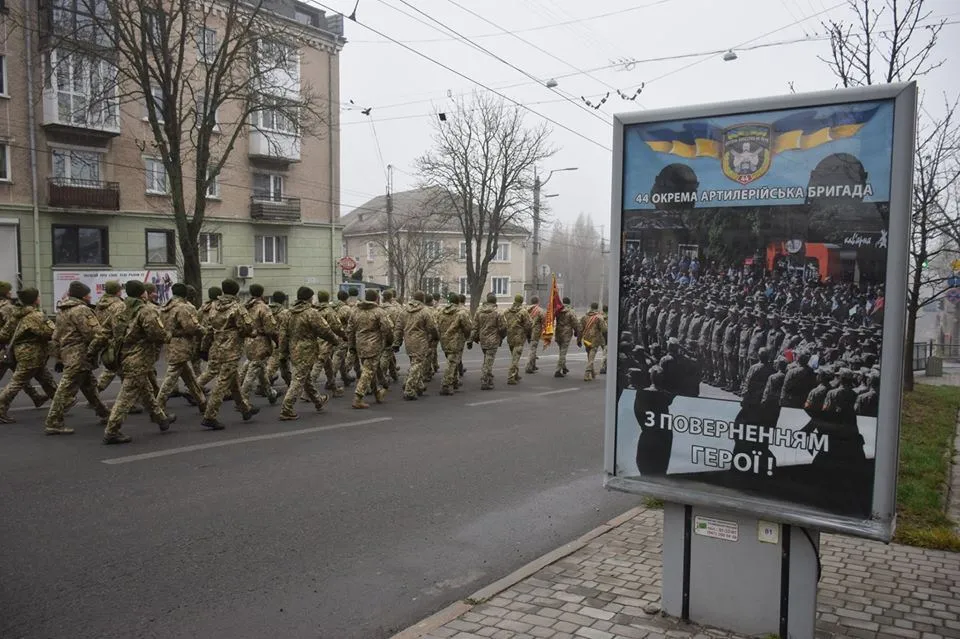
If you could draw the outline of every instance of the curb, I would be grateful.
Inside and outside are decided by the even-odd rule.
[[[479,590],[461,601],[456,602],[400,632],[392,636],[391,639],[417,639],[451,621],[536,573],[545,567],[581,549],[598,537],[614,529],[648,509],[644,506],[638,506],[627,511],[568,543],[535,559],[517,570]]]

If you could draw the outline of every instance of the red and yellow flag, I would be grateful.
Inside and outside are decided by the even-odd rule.
[[[555,326],[557,314],[564,309],[559,293],[555,275],[553,275],[550,292],[545,314],[543,331],[542,336],[545,347],[549,346],[555,333]]]

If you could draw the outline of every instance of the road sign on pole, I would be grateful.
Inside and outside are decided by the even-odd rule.
[[[960,288],[955,287],[949,289],[946,293],[946,297],[949,302],[953,304],[960,303]]]
[[[338,264],[343,271],[347,272],[351,272],[355,270],[357,266],[356,261],[352,257],[348,256],[343,256],[338,262]]]

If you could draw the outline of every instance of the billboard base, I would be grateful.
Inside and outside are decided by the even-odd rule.
[[[777,635],[785,639],[810,639],[814,637],[818,575],[819,532],[794,526],[761,520],[737,513],[667,502],[664,506],[662,608],[668,615],[746,635]]]

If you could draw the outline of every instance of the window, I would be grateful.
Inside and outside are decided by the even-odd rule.
[[[256,199],[272,201],[281,201],[283,196],[283,176],[278,174],[255,173],[253,176],[253,194]]]
[[[319,27],[319,16],[314,12],[309,12],[296,7],[294,16],[296,21],[303,24],[316,27]]]
[[[73,225],[52,225],[53,243],[53,265],[73,265],[82,264],[105,265],[109,264],[108,237],[108,232],[106,228],[100,227],[88,227]]]
[[[173,230],[155,230],[147,229],[145,233],[146,249],[146,264],[175,264],[175,235]]]
[[[198,240],[199,256],[199,260],[201,264],[221,264],[221,238],[220,234],[206,233],[201,233]]]
[[[366,261],[370,262],[374,261],[377,256],[377,244],[374,242],[367,242],[366,247]]]
[[[428,240],[423,242],[423,248],[424,258],[427,260],[436,260],[440,258],[442,251],[442,241],[436,240]]]
[[[217,30],[201,26],[197,28],[196,41],[198,52],[198,60],[202,62],[208,63],[212,62],[217,54],[218,47],[217,40]]]
[[[195,112],[196,122],[198,127],[202,125],[209,114],[212,118],[212,126],[215,130],[219,126],[218,114],[218,110],[214,105],[207,102],[207,94],[202,92],[196,95],[196,114]]]
[[[286,236],[255,236],[255,262],[262,264],[285,264],[287,258],[286,254],[287,240]]]
[[[499,242],[497,248],[493,261],[500,262],[510,262],[510,246],[509,242]]]
[[[459,294],[464,295],[469,295],[469,291],[468,280],[464,275],[459,278]]]
[[[161,88],[157,86],[151,86],[150,94],[145,98],[152,102],[155,111],[157,122],[164,123],[164,101],[163,92]],[[145,102],[144,107],[144,119],[149,119],[149,106]]]
[[[289,107],[283,108],[277,107],[264,109],[253,114],[253,123],[256,128],[262,131],[278,132],[288,134],[296,134],[297,130],[295,123],[289,118],[290,110],[294,107]]]
[[[161,160],[154,158],[145,158],[146,188],[146,192],[154,194],[168,194],[168,186],[165,166]]]
[[[299,72],[299,55],[296,49],[292,47],[282,43],[270,40],[262,40],[260,46],[261,54],[262,68],[265,73],[275,70],[280,70],[286,72],[293,79],[297,77]]]
[[[116,70],[105,60],[84,55],[77,52],[68,53],[55,49],[50,54],[48,60],[50,66],[46,78],[46,87],[56,90],[57,100],[58,122],[75,126],[87,126],[98,128],[115,129],[119,127],[118,114],[117,81]]]
[[[501,296],[508,296],[510,293],[510,277],[491,277],[491,291],[494,295]]]
[[[6,82],[7,72],[6,55],[0,55],[0,95],[4,96],[8,95],[8,90]]]
[[[0,144],[0,181],[10,181],[10,163],[9,148],[7,144]]]
[[[466,241],[460,241],[459,246],[459,261],[466,261]]]
[[[100,188],[100,154],[95,152],[63,149],[53,149],[52,153],[53,175],[65,185],[96,188]]]
[[[421,288],[425,294],[442,294],[443,285],[442,278],[438,277],[424,277]]]
[[[219,174],[215,175],[212,175],[212,169],[208,168],[207,175],[208,184],[206,194],[207,198],[217,199],[220,197]]]
[[[149,9],[143,11],[143,20],[142,25],[147,37],[148,48],[152,42],[160,46],[164,42],[163,31],[167,17],[162,12],[155,10]]]
[[[109,22],[109,10],[106,0],[53,0],[53,26],[54,30],[75,40],[83,40],[97,43],[103,46],[109,46],[111,38],[107,30]]]

